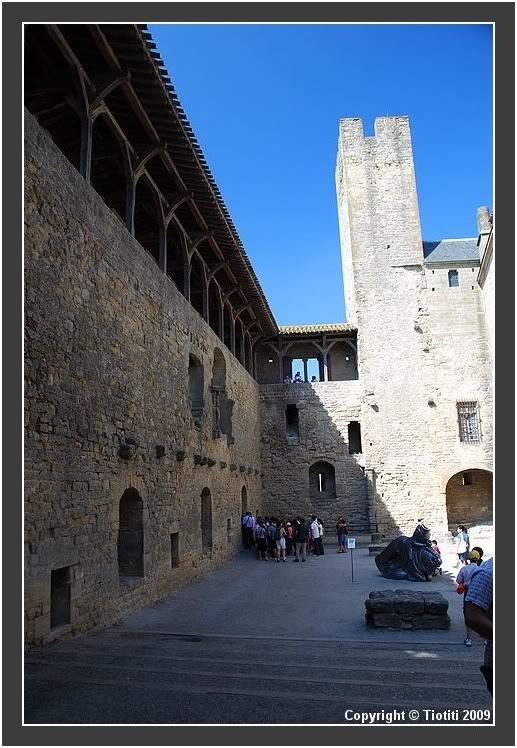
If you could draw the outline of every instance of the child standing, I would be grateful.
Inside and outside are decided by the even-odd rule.
[[[481,562],[482,549],[481,550],[481,554],[476,550],[470,551],[467,565],[462,566],[456,578],[457,590],[458,594],[463,594],[463,606],[465,609],[465,598],[471,581]],[[464,641],[465,646],[472,647],[472,642],[470,636],[470,631],[468,627],[466,627],[466,637]]]

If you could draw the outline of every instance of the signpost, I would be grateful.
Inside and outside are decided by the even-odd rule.
[[[354,581],[354,575],[353,552],[354,548],[355,550],[356,544],[356,539],[354,538],[348,537],[347,540],[347,547],[350,551],[351,565],[351,578],[352,584]]]

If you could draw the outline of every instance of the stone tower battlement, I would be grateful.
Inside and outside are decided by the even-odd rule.
[[[423,261],[422,244],[409,120],[407,116],[377,117],[374,124],[374,136],[365,136],[362,119],[356,118],[340,119],[336,175],[336,181],[347,316],[348,321],[357,324],[357,266],[364,263],[377,268],[378,285],[390,285],[385,275],[389,268],[421,265]]]

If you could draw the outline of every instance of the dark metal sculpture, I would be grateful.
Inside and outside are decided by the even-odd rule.
[[[375,559],[377,567],[383,576],[389,579],[415,581],[430,581],[435,571],[442,565],[441,557],[432,550],[430,539],[430,531],[424,524],[418,524],[412,537],[401,536],[392,541]]]

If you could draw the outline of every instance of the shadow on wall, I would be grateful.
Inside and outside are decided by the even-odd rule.
[[[316,514],[322,521],[327,537],[332,535],[338,517],[342,515],[347,519],[351,531],[360,534],[380,533],[391,538],[401,534],[400,529],[376,488],[374,471],[365,470],[362,451],[358,400],[354,405],[343,407],[343,387],[348,387],[348,382],[326,382],[313,387],[309,384],[264,385],[260,387],[262,431],[261,442],[263,474],[263,505],[265,514],[290,518],[300,515]],[[350,389],[350,398],[356,399],[354,391]]]

